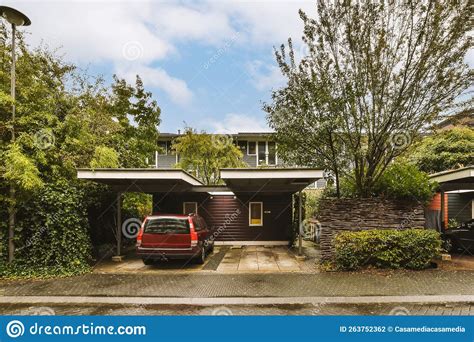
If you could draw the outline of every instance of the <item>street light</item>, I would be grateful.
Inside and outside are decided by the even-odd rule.
[[[17,26],[29,26],[31,23],[30,19],[25,15],[19,11],[10,7],[4,6],[0,6],[0,16],[10,23],[12,27],[12,47],[11,45],[12,55],[11,80],[11,96],[13,101],[12,108],[12,126],[11,130],[12,134],[11,138],[12,144],[15,140],[15,131],[14,126],[16,109],[15,104],[16,90],[15,92],[16,76],[16,60],[15,51],[16,47],[15,43],[16,29]],[[14,236],[14,230],[16,218],[15,207],[15,199],[16,195],[14,186],[10,184],[10,192],[9,219],[8,250],[8,262],[12,262],[14,255],[14,244],[13,240]]]

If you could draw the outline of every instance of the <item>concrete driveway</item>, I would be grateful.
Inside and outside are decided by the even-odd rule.
[[[164,261],[152,266],[147,266],[143,264],[142,260],[136,257],[133,253],[126,258],[123,262],[118,263],[107,260],[99,263],[94,270],[95,273],[110,273],[114,274],[127,273],[150,273],[154,274],[167,273],[201,273],[205,272],[218,273],[269,273],[292,272],[313,272],[317,271],[317,258],[319,254],[317,250],[312,246],[305,246],[304,251],[306,258],[305,260],[297,260],[294,250],[288,248],[283,246],[266,247],[260,246],[216,246],[213,254],[209,255],[204,265],[199,265],[189,261],[174,260]]]
[[[241,248],[232,248],[228,250],[217,269],[218,272],[253,272],[257,271],[266,272],[289,272],[302,271],[302,268],[291,251],[284,247],[279,247],[246,246]]]

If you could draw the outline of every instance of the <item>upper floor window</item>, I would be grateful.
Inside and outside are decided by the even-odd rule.
[[[245,155],[247,151],[246,152],[247,148],[247,142],[245,141],[238,141],[237,144],[237,146],[241,152]]]
[[[237,141],[236,144],[239,149],[244,155],[251,156],[256,156],[257,162],[257,166],[262,165],[277,165],[277,160],[276,143],[273,141],[244,141]]]
[[[274,142],[270,142],[270,140],[267,144],[268,150],[268,157],[267,164],[270,165],[276,165],[276,143]]]
[[[269,141],[265,142],[266,141],[262,141],[258,142],[258,156],[257,165],[276,165],[277,163],[276,148],[276,143],[274,142]]]
[[[158,155],[170,155],[172,154],[171,145],[172,145],[171,141],[158,141],[158,146],[159,148]]]
[[[266,157],[267,152],[266,151],[266,142],[262,141],[264,142],[260,141],[262,142],[258,142],[258,165],[267,164]]]
[[[256,142],[254,141],[248,141],[247,154],[250,155],[256,155]]]

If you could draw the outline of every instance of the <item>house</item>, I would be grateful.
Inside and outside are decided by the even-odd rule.
[[[243,160],[249,168],[267,167],[276,168],[287,167],[283,160],[278,157],[277,145],[274,139],[274,133],[268,132],[238,132],[240,133],[224,135],[227,138],[231,139],[234,144],[239,148],[243,156]],[[179,130],[178,133],[160,133],[157,144],[160,149],[154,152],[156,153],[150,166],[155,168],[162,169],[174,168],[179,161],[179,155],[175,153],[172,148],[173,140],[178,137],[183,136]],[[323,178],[309,185],[308,184],[307,190],[324,189],[327,184],[327,180]],[[214,135],[219,136],[219,134]]]
[[[467,109],[469,110],[464,110],[450,116],[439,123],[433,128],[438,131],[442,131],[449,130],[455,127],[466,127],[474,129],[474,109]]]
[[[225,184],[214,186],[205,185],[192,175],[181,169],[144,168],[140,169],[78,169],[78,178],[109,185],[111,189],[117,192],[117,255],[121,255],[121,239],[123,232],[121,212],[121,193],[126,192],[141,192],[153,195],[153,206],[155,212],[190,214],[197,213],[205,218],[212,231],[212,236],[216,244],[261,245],[287,245],[291,238],[293,226],[293,195],[299,193],[309,185],[323,178],[323,170],[302,168],[244,168],[220,170],[220,175]],[[298,216],[300,221],[298,225],[301,230],[301,200],[299,204]]]
[[[255,132],[251,133],[242,133],[223,135],[233,141],[234,144],[239,148],[243,155],[243,161],[250,167],[258,167],[262,166],[277,167],[283,165],[282,161],[278,159],[277,148],[274,138],[274,133]],[[151,165],[156,168],[173,168],[179,161],[179,156],[172,149],[172,144],[174,139],[182,135],[178,130],[178,133],[161,133],[157,143],[160,149],[155,152],[154,161]]]

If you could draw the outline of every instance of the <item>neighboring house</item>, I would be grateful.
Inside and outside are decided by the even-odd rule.
[[[428,228],[436,228],[440,230],[448,227],[449,220],[454,220],[459,223],[465,222],[474,218],[474,166],[469,166],[454,170],[449,170],[430,175],[431,180],[437,182],[440,186],[439,192],[434,197],[427,209],[427,220]]]
[[[276,143],[273,140],[273,133],[267,133],[258,132],[254,133],[240,133],[228,135],[226,134],[241,151],[243,155],[243,160],[248,166],[252,168],[264,166],[273,167],[279,167],[283,165],[278,159]],[[180,132],[176,133],[161,133],[157,143],[161,150],[155,153],[154,160],[151,166],[162,169],[174,167],[179,161],[179,156],[171,148],[174,139],[182,135]]]
[[[434,126],[437,131],[442,131],[449,130],[455,127],[468,127],[474,130],[474,109],[468,109],[452,115],[447,118]]]

